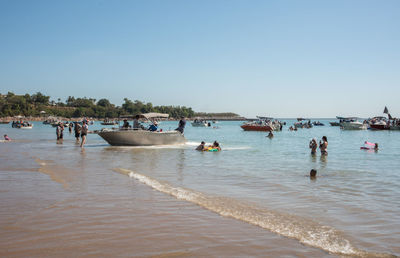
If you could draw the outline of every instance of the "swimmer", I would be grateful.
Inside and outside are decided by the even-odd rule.
[[[273,139],[274,135],[271,130],[270,132],[269,130],[269,134],[266,136],[271,139],[272,137]]]
[[[310,179],[315,179],[316,178],[317,170],[313,169],[311,169],[310,172]]]
[[[10,139],[6,133],[4,136],[5,141],[11,141],[11,137]]]
[[[205,143],[203,140],[201,143],[195,150],[202,151],[205,149]]]

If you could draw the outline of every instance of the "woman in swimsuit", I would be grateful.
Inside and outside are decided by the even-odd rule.
[[[81,144],[81,148],[83,148],[83,147],[86,142],[86,138],[88,131],[88,125],[87,125],[85,120],[84,119],[83,124],[81,130],[81,136],[82,140]]]
[[[309,146],[310,150],[311,148],[311,154],[314,155],[316,154],[318,145],[317,144],[316,139],[314,138],[310,141]]]
[[[319,147],[321,151],[321,155],[326,155],[328,154],[327,150],[328,144],[327,138],[328,137],[324,136],[322,138],[322,144],[320,140],[320,144]]]

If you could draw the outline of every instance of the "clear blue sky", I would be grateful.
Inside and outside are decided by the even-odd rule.
[[[64,100],[70,95],[77,97],[107,98],[113,103],[120,105],[125,97],[150,102],[156,105],[183,105],[192,107],[195,111],[218,112],[231,111],[246,116],[265,115],[277,117],[332,117],[336,115],[353,115],[367,117],[382,114],[385,104],[394,116],[400,115],[400,1],[354,1],[350,0],[324,1],[277,1],[214,0],[210,1],[150,1],[120,1],[90,0],[80,1],[0,0],[0,92],[5,93],[9,91],[19,94],[40,92]]]

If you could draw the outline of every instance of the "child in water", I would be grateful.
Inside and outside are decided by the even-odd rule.
[[[11,141],[11,140],[6,133],[4,136],[5,141]]]

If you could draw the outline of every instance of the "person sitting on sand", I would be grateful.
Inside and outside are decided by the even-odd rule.
[[[205,143],[203,140],[200,145],[196,147],[196,149],[194,150],[203,151],[205,148]]]
[[[11,141],[11,137],[10,139],[6,133],[4,136],[5,141]]]
[[[310,141],[309,146],[310,150],[311,148],[311,154],[314,155],[316,154],[318,145],[317,146],[317,142],[315,138],[314,138]]]

